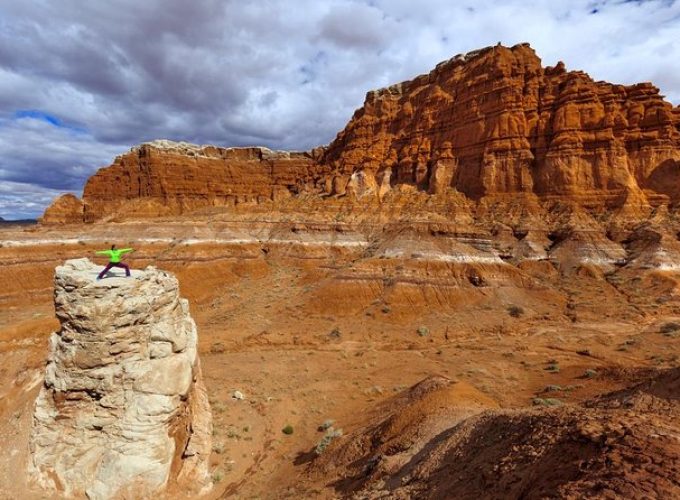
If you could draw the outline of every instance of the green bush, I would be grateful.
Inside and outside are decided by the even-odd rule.
[[[543,392],[558,392],[563,390],[561,386],[557,385],[549,385],[544,388]]]
[[[534,398],[533,400],[533,404],[537,406],[545,406],[547,407],[560,406],[563,404],[562,401],[556,398]]]
[[[318,426],[317,430],[321,432],[325,431],[332,427],[334,423],[334,420],[330,419],[328,419]]]
[[[674,322],[670,322],[666,323],[660,327],[660,333],[664,334],[669,336],[679,331],[680,329],[680,323]]]
[[[560,368],[557,362],[550,362],[546,368],[544,369],[552,373],[558,373],[560,372]]]
[[[512,305],[507,308],[509,315],[515,318],[517,318],[523,315],[524,314],[524,310],[521,306]]]
[[[680,330],[680,324],[676,322],[670,322],[663,325],[662,325],[661,329],[660,329],[662,333],[672,332],[675,331]]]
[[[293,427],[289,424],[282,429],[282,432],[287,435],[292,435],[294,431]]]

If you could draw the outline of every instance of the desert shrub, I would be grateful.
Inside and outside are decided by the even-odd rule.
[[[220,354],[225,352],[226,350],[226,346],[221,342],[215,342],[211,345],[210,349],[210,353],[213,354]]]
[[[666,323],[660,327],[660,332],[665,335],[672,334],[680,330],[680,323],[674,322],[669,322],[667,323]]]
[[[384,391],[382,387],[377,385],[375,385],[368,388],[363,391],[365,395],[370,396],[375,396],[382,395]]]
[[[241,438],[240,434],[235,426],[231,425],[229,425],[226,430],[226,435],[228,438],[239,439]]]
[[[558,373],[560,372],[560,368],[557,362],[555,361],[551,362],[549,362],[548,366],[544,369],[552,373]]]
[[[507,310],[510,316],[516,318],[520,317],[524,314],[524,310],[521,306],[512,305],[507,308]]]
[[[534,405],[539,406],[545,406],[549,407],[556,406],[560,406],[563,404],[562,401],[556,398],[534,398],[532,402]]]
[[[586,369],[583,376],[585,378],[594,378],[596,375],[597,377],[597,371],[593,369]]]
[[[558,392],[563,390],[561,386],[557,385],[549,385],[544,388],[543,392]]]
[[[422,337],[429,335],[429,328],[425,326],[420,326],[417,330],[418,335]]]
[[[287,435],[292,435],[294,431],[292,425],[288,424],[284,427],[283,426],[282,432]]]

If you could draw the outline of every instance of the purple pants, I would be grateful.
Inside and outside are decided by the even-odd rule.
[[[126,272],[126,276],[130,277],[130,271],[129,267],[125,264],[121,262],[122,263],[111,263],[111,262],[107,264],[107,265],[98,276],[98,279],[102,279],[111,268],[116,267],[120,268],[124,268]]]

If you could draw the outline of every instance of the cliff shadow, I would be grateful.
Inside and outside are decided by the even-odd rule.
[[[667,159],[659,164],[646,179],[645,186],[661,194],[664,194],[670,197],[672,201],[676,201],[680,199],[680,162],[671,159]]]

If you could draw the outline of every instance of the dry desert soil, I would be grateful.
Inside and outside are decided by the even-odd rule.
[[[209,461],[215,488],[206,498],[465,497],[534,497],[587,494],[604,498],[641,497],[647,483],[649,497],[669,498],[678,492],[678,356],[680,352],[680,305],[677,301],[677,274],[660,271],[642,274],[610,273],[584,267],[567,271],[548,259],[520,267],[475,256],[457,261],[436,259],[433,249],[462,244],[411,224],[377,232],[367,223],[319,226],[196,218],[185,220],[99,224],[95,226],[29,227],[2,230],[0,255],[0,427],[0,490],[6,498],[30,497],[26,474],[28,436],[34,401],[43,379],[48,335],[58,327],[51,298],[54,267],[69,258],[89,256],[114,240],[131,244],[138,250],[128,262],[137,269],[151,264],[175,273],[198,327],[200,356],[214,419],[213,451]],[[668,377],[657,397],[663,402],[640,408],[634,403],[612,416],[595,398],[660,376]],[[587,460],[604,457],[621,465],[623,486],[601,476]],[[638,440],[613,459],[617,430]],[[315,451],[332,420],[332,429],[342,430],[319,455]],[[582,478],[589,478],[587,486],[568,490]],[[165,496],[181,497],[183,492],[170,490]],[[452,472],[453,465],[462,463],[468,468]],[[515,477],[505,470],[512,463]]]

